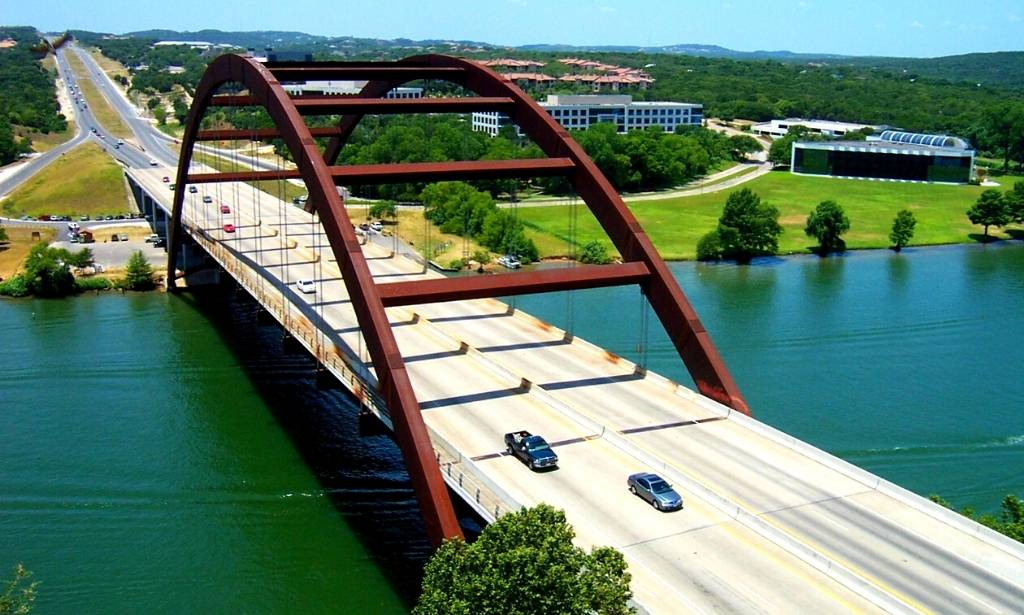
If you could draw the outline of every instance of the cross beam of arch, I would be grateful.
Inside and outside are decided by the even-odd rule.
[[[696,383],[700,393],[749,415],[748,407],[696,313],[634,216],[590,158],[559,124],[519,88],[494,71],[468,60],[443,55],[414,56],[397,62],[331,62],[261,63],[243,56],[228,53],[211,62],[197,88],[183,134],[168,241],[168,285],[173,287],[183,231],[181,217],[187,183],[299,178],[309,191],[308,208],[315,210],[335,256],[377,374],[379,393],[387,407],[433,545],[461,534],[404,362],[384,310],[390,306],[618,285],[639,285]],[[467,278],[401,282],[376,286],[336,185],[548,176],[566,176],[623,257],[623,264]],[[337,157],[361,119],[367,114],[464,112],[496,110],[510,116],[549,158],[538,160],[480,161],[378,165],[336,165]],[[281,138],[296,164],[296,170],[188,174],[197,141],[250,138]],[[266,110],[275,128],[255,131],[199,129],[205,110],[218,106],[259,106]],[[387,92],[409,81],[436,79],[457,83],[477,96],[402,100],[386,99]],[[363,79],[368,83],[357,97],[317,96],[288,96],[281,81],[340,80]],[[338,127],[309,128],[302,117],[316,114],[341,114]],[[227,83],[247,89],[247,95],[215,95]],[[322,155],[314,138],[330,138]]]

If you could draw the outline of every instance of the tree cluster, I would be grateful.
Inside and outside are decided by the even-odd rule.
[[[850,229],[850,222],[843,209],[839,204],[832,200],[828,200],[820,203],[809,215],[806,222],[805,231],[806,235],[817,239],[819,244],[816,251],[820,256],[826,256],[833,252],[845,252],[845,242],[841,235]]]
[[[966,213],[972,224],[982,225],[984,229],[984,237],[988,237],[989,226],[1002,227],[1012,222],[1024,223],[1024,181],[1017,181],[1011,190],[1004,193],[994,189],[987,189],[983,191],[976,202]]]
[[[428,219],[438,225],[442,232],[473,238],[486,247],[496,252],[516,255],[524,262],[539,260],[539,252],[533,241],[526,236],[523,223],[511,212],[498,208],[494,200],[488,193],[480,191],[465,182],[440,182],[426,186],[420,196]]]
[[[574,530],[567,522],[563,512],[544,503],[533,508],[507,514],[487,526],[475,542],[468,544],[458,539],[445,542],[425,566],[421,595],[413,613],[419,615],[506,615],[510,613],[545,615],[557,613],[564,615],[625,615],[634,611],[627,605],[632,595],[629,586],[631,578],[622,554],[611,547],[597,547],[588,552],[572,544]]]
[[[972,508],[967,508],[960,511],[963,515],[993,530],[1005,535],[1014,540],[1024,543],[1024,500],[1013,494],[1008,494],[1002,501],[1000,511],[997,515],[982,514],[978,516]],[[953,509],[951,504],[938,495],[931,495],[929,499],[947,508]]]
[[[14,127],[18,126],[44,133],[64,131],[67,127],[66,120],[59,110],[55,87],[55,76],[44,69],[37,55],[30,47],[40,39],[33,27],[2,27],[0,31],[0,39],[10,38],[17,42],[14,46],[0,50],[0,164],[6,164],[16,159],[20,154],[29,152],[31,144],[28,140],[16,136]]]

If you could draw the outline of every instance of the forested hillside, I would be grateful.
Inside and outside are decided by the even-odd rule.
[[[30,48],[39,44],[40,36],[33,27],[0,27],[0,39],[11,39],[17,44],[0,50],[0,164],[6,164],[16,159],[18,155],[29,151],[30,144],[24,140],[17,139],[14,134],[14,125],[20,126],[44,133],[57,132],[66,129],[66,119],[60,114],[55,92],[54,75],[45,70],[39,60],[43,56]]]

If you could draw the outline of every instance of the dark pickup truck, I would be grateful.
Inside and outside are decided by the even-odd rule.
[[[504,439],[508,453],[518,458],[532,470],[537,470],[551,468],[557,468],[558,462],[558,457],[547,442],[541,436],[533,435],[526,431],[520,431],[505,434]]]

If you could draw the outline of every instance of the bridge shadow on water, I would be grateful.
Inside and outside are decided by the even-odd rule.
[[[228,286],[196,288],[178,295],[214,324],[217,331],[323,488],[341,517],[353,529],[363,546],[404,602],[411,607],[418,597],[423,567],[431,551],[414,493],[399,450],[390,433],[375,417],[359,417],[359,405],[345,389],[318,389],[314,372],[315,362],[303,349],[287,351],[281,327],[277,323],[265,324],[257,315],[257,303],[249,296]],[[456,511],[468,539],[478,535],[484,521],[453,495]]]

